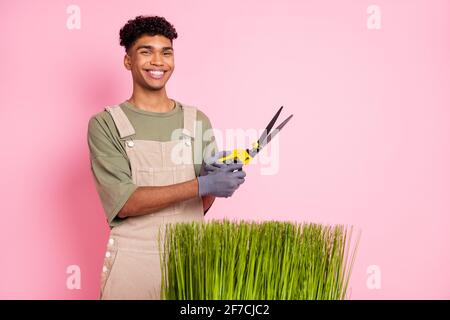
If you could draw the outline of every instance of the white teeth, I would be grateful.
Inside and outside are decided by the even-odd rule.
[[[162,76],[164,72],[162,71],[150,71],[150,74],[156,76]]]

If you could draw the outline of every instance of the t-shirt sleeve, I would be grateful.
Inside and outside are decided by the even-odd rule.
[[[120,210],[137,187],[132,181],[130,165],[128,160],[123,154],[104,120],[100,120],[94,116],[89,121],[87,137],[90,155],[91,170],[93,174],[97,191],[106,215],[107,220],[110,226],[120,223],[122,219],[116,216]]]

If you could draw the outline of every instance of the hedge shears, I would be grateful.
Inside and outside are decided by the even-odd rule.
[[[233,150],[230,154],[224,157],[219,158],[218,161],[224,163],[228,163],[232,162],[237,163],[239,159],[239,161],[244,164],[249,164],[252,159],[261,151],[261,149],[267,145],[294,115],[292,114],[281,123],[273,132],[269,133],[272,129],[283,108],[282,105],[269,123],[259,139],[253,143],[251,148],[243,149],[237,149]]]

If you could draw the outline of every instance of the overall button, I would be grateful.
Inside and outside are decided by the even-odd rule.
[[[134,142],[130,140],[126,142],[127,146],[131,148],[132,147],[134,146]]]
[[[111,252],[107,251],[105,255],[108,259],[111,255]]]
[[[106,266],[103,266],[103,271],[105,274],[108,270]]]
[[[109,244],[112,245],[114,244],[114,239],[112,238],[109,239]]]

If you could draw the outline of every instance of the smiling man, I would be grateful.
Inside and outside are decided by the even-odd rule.
[[[102,299],[159,299],[161,286],[160,251],[158,233],[168,223],[201,221],[216,197],[230,197],[244,181],[245,174],[240,163],[224,164],[213,163],[224,153],[218,153],[213,134],[207,140],[202,133],[212,129],[208,117],[198,109],[168,97],[165,86],[175,68],[173,41],[177,36],[176,28],[161,16],[139,16],[127,22],[120,31],[120,44],[125,48],[124,67],[132,73],[133,91],[130,98],[117,105],[108,107],[90,118],[88,128],[88,142],[90,153],[91,168],[97,189],[111,229],[103,266],[100,294]],[[205,161],[196,163],[196,154]],[[181,132],[178,138],[174,138],[176,132]],[[179,154],[183,155],[183,162],[178,158]]]

